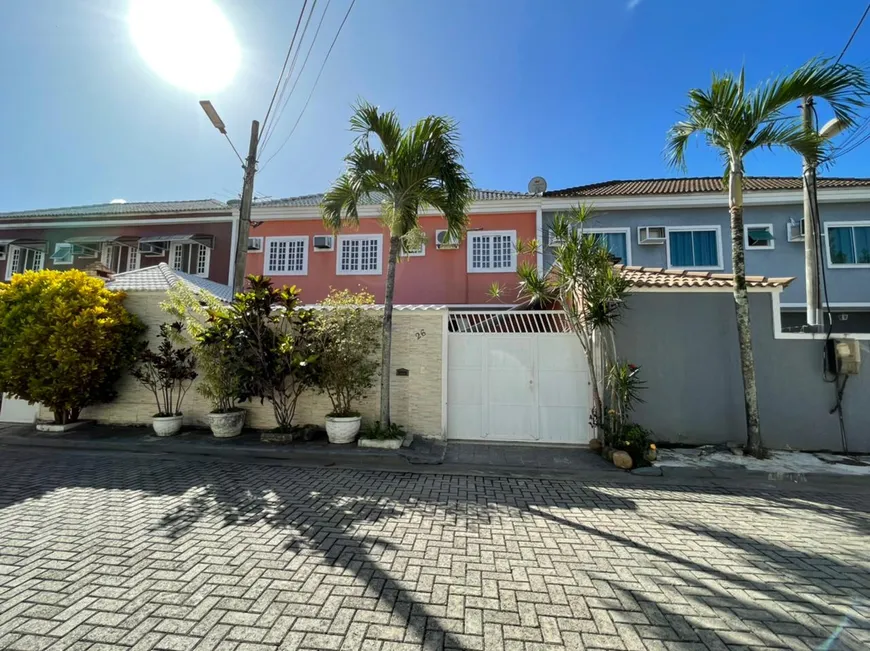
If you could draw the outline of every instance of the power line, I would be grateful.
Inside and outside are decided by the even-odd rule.
[[[351,0],[350,4],[347,11],[327,52],[323,62],[316,77],[311,90],[293,127],[287,136],[275,152],[263,165],[264,168],[283,148],[291,138],[299,124],[310,102],[327,63],[330,55],[348,18],[356,0]]]
[[[298,31],[301,24],[304,13],[308,0],[304,0],[290,44],[274,91],[264,119],[262,125],[263,131],[265,129],[282,80],[290,58]]]
[[[868,5],[850,36],[846,44],[837,59],[836,62],[838,65],[841,60],[850,46],[854,38],[861,27],[865,19],[870,11],[870,2]]]
[[[289,103],[306,67],[322,27],[327,12],[332,0],[327,0],[319,22],[304,59],[297,75],[280,109],[277,114],[277,117],[273,119],[273,129],[270,131],[269,136],[263,145],[264,150],[274,132],[274,128],[279,123],[284,112]],[[291,64],[291,73],[292,75],[293,64]]]
[[[283,80],[279,94],[275,103],[276,108],[282,105],[282,109],[276,111],[271,122],[265,130],[261,139],[262,143],[261,148],[265,148],[275,129],[280,119],[283,109],[282,101],[287,93],[287,88],[293,75],[294,70],[306,35],[317,5],[317,0],[313,0],[309,13],[299,37],[298,43],[289,66]]]

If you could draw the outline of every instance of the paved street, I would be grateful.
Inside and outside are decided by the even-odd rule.
[[[649,480],[644,486],[563,481],[424,475],[241,464],[150,456],[0,450],[0,650],[271,651],[278,649],[499,649],[533,651],[548,649],[866,649],[870,644],[870,493],[742,490],[675,487]]]

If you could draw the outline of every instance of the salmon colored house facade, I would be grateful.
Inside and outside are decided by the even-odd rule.
[[[252,230],[246,269],[248,273],[267,275],[278,285],[296,285],[301,289],[303,302],[313,303],[323,299],[332,288],[356,291],[362,288],[372,293],[379,304],[384,302],[389,236],[379,219],[380,205],[374,202],[360,207],[360,222],[357,228],[345,228],[335,236],[322,224],[319,209],[322,194],[261,202],[252,209]],[[531,195],[509,192],[477,191],[469,214],[469,229],[462,242],[438,245],[439,231],[446,230],[446,221],[435,212],[423,213],[418,220],[427,240],[420,250],[401,258],[396,271],[395,304],[478,306],[496,307],[501,303],[490,298],[489,290],[495,282],[504,288],[517,287],[517,265],[525,261],[535,264],[535,256],[517,256],[515,242],[534,239],[540,228],[540,199]]]

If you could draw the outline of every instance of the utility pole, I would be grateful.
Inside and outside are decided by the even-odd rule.
[[[251,212],[253,197],[259,134],[259,121],[253,120],[251,128],[251,134],[248,154],[244,168],[244,180],[239,213],[239,221],[237,231],[233,285],[233,294],[243,291],[244,287],[246,261],[251,218]]]
[[[816,169],[817,161],[803,157],[803,166],[802,182],[803,190],[803,203],[805,266],[806,308],[807,325],[814,331],[818,331],[821,327],[821,308],[819,292],[819,264],[818,241],[817,236],[819,229],[813,204],[816,191]],[[803,102],[802,111],[803,123],[805,130],[815,132],[813,113],[813,97],[806,97]]]

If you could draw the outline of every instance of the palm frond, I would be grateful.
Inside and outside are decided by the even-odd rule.
[[[834,63],[827,59],[814,58],[790,74],[769,81],[758,88],[748,97],[752,119],[760,123],[777,116],[786,107],[809,96],[819,97],[829,103],[837,118],[847,126],[854,124],[859,110],[867,105],[867,100],[870,89],[866,71],[856,66]]]
[[[358,209],[358,204],[361,198],[359,188],[354,186],[351,176],[345,171],[325,194],[321,203],[321,213],[324,226],[334,232],[338,231],[345,222],[354,225],[359,224]]]
[[[386,153],[392,154],[398,147],[402,139],[403,132],[401,124],[395,111],[389,111],[381,112],[378,107],[364,100],[359,100],[354,106],[354,112],[350,120],[351,130],[359,134],[356,143],[368,142],[370,135],[376,135]]]
[[[772,149],[776,147],[784,147],[811,160],[818,160],[822,152],[824,140],[815,131],[807,130],[801,122],[797,119],[790,121],[768,122],[755,132],[752,138],[746,142],[743,152],[744,155],[756,149]]]

